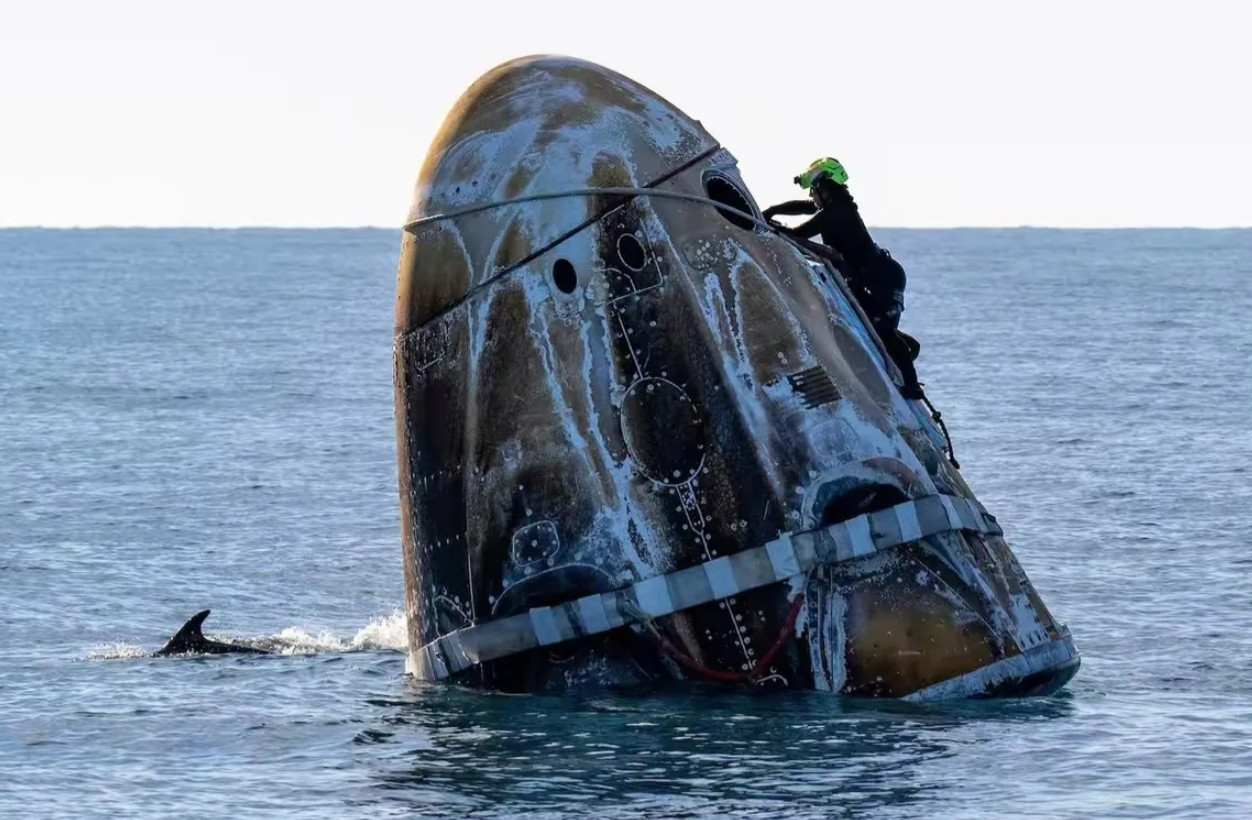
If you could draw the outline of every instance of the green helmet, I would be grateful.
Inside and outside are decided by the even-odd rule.
[[[819,179],[826,178],[839,185],[846,185],[848,178],[847,172],[838,160],[830,157],[825,157],[814,161],[805,172],[794,178],[795,182],[805,189],[810,189]]]

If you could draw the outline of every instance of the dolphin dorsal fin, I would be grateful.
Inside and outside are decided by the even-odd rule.
[[[207,609],[197,613],[190,618],[156,655],[162,655],[181,654],[198,651],[204,644],[206,640],[202,633],[202,625],[212,611]]]

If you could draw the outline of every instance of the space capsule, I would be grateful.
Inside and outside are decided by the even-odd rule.
[[[420,172],[400,254],[395,320],[394,384],[410,674],[509,691],[664,680],[711,680],[736,685],[823,690],[857,696],[932,698],[1043,693],[1065,685],[1080,662],[1069,632],[1046,608],[1009,549],[999,521],[979,503],[945,452],[944,434],[923,406],[900,396],[897,373],[834,266],[765,225],[731,153],[693,119],[650,90],[607,68],[567,57],[539,56],[504,63],[474,82],[447,115]]]

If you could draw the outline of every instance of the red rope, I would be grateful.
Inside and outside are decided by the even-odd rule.
[[[705,667],[689,655],[676,647],[664,636],[656,633],[663,651],[682,666],[711,680],[732,683],[752,683],[764,673],[784,647],[799,615],[804,599],[802,592],[793,601],[786,620],[775,642],[765,654],[760,657],[750,672],[729,672]]]
[[[774,645],[758,661],[752,672],[752,678],[758,677],[766,670],[785,645],[797,619],[803,603],[804,596],[801,592],[793,602],[787,618]]]

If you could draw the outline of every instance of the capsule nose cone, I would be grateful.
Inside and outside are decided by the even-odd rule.
[[[532,194],[620,186],[633,187],[653,185],[718,147],[700,124],[648,88],[602,66],[566,57],[538,56],[509,61],[488,72],[465,92],[449,114],[433,142],[419,176],[407,222],[478,205],[494,206],[458,219],[455,226],[443,220],[412,227],[401,256],[395,326],[401,330],[417,327],[464,297],[468,292],[589,224],[606,207],[604,197],[578,196],[512,205],[495,205]]]
[[[702,126],[659,95],[629,78],[596,64],[572,58],[546,55],[520,58],[495,67],[472,85],[454,105],[432,144],[420,175],[410,221],[448,207],[510,199],[536,187],[537,182],[591,183],[597,156],[616,155],[627,159],[640,180],[660,175],[716,145]]]

